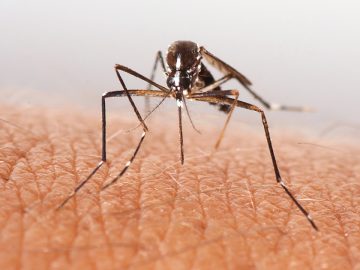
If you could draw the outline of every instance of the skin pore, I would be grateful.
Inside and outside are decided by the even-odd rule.
[[[185,165],[180,166],[177,124],[167,116],[165,121],[160,116],[149,121],[150,131],[138,156],[124,176],[114,185],[101,192],[100,188],[121,170],[131,155],[142,133],[141,129],[115,136],[108,143],[108,161],[84,187],[59,211],[54,210],[73,190],[77,183],[84,179],[99,161],[101,154],[101,130],[100,115],[47,108],[37,109],[23,109],[4,104],[1,108],[0,135],[0,269],[303,269],[356,269],[360,267],[360,147],[354,143],[334,140],[304,138],[300,135],[286,135],[271,129],[274,147],[283,179],[300,203],[310,212],[320,231],[316,232],[275,180],[273,169],[259,117],[259,130],[248,129],[237,122],[231,124],[218,151],[212,153],[213,145],[222,125],[215,126],[209,121],[200,127],[201,135],[185,126]],[[123,126],[134,127],[133,120],[124,115],[110,120],[108,137]]]

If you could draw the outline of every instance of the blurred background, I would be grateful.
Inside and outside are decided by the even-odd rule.
[[[279,0],[269,1],[247,1],[231,0],[211,1],[197,0],[167,1],[163,0],[143,1],[90,1],[0,0],[0,90],[2,103],[23,104],[30,106],[64,106],[100,112],[100,97],[103,92],[120,89],[113,67],[115,63],[123,64],[145,75],[149,76],[157,50],[166,51],[168,45],[174,40],[192,40],[204,46],[211,52],[230,64],[248,77],[253,83],[253,88],[268,101],[290,105],[307,105],[317,110],[313,113],[268,112],[272,125],[281,125],[306,127],[320,131],[332,125],[341,125],[345,134],[360,129],[360,93],[360,63],[360,5],[358,1],[310,0],[298,1]],[[190,103],[196,122],[205,114],[225,118],[212,107]],[[260,105],[234,81],[225,88],[238,88],[241,93],[240,99]],[[128,88],[143,88],[147,84],[136,79],[126,76]],[[177,112],[171,100],[161,111],[163,115],[168,109]],[[164,83],[163,75],[159,72],[157,82]],[[127,100],[119,102],[119,107],[127,107]],[[136,99],[139,105],[143,104],[142,100]],[[235,117],[246,114],[238,112]]]

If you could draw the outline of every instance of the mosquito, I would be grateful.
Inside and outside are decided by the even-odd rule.
[[[185,100],[199,101],[218,106],[219,110],[227,113],[227,118],[215,145],[215,150],[219,147],[235,107],[253,111],[260,114],[273,167],[276,181],[280,185],[302,213],[314,229],[319,230],[310,215],[290,191],[282,179],[273,148],[268,125],[265,113],[260,107],[238,100],[239,90],[222,90],[220,86],[232,79],[236,80],[256,99],[267,109],[272,110],[301,111],[306,111],[306,107],[287,106],[269,103],[255,92],[251,87],[252,83],[243,75],[235,69],[198,44],[191,41],[175,41],[168,48],[166,55],[166,66],[161,50],[157,54],[150,79],[127,67],[119,64],[115,65],[115,71],[123,90],[107,92],[102,95],[102,159],[91,172],[86,179],[79,183],[73,191],[62,203],[57,209],[61,209],[94,175],[107,161],[106,142],[106,99],[114,97],[127,97],[136,115],[143,130],[141,137],[131,157],[120,172],[107,184],[102,187],[103,190],[116,183],[126,172],[136,157],[149,129],[144,121],[166,98],[175,98],[177,106],[178,116],[180,156],[181,164],[184,164],[183,134],[182,125],[182,111],[184,107],[194,129]],[[131,96],[141,96],[146,98],[148,107],[150,97],[159,97],[163,100],[143,119]],[[147,89],[129,90],[126,86],[120,72],[125,72],[148,83]],[[167,88],[153,81],[159,63],[166,77]],[[203,59],[223,74],[221,78],[216,80],[204,64]],[[159,90],[151,90],[152,85]]]

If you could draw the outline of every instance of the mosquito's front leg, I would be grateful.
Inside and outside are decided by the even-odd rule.
[[[126,93],[130,103],[134,111],[144,130],[147,131],[148,129],[138,110],[133,100],[130,95],[126,86],[120,74],[118,65],[116,65],[115,68],[116,73],[119,80],[123,88]]]
[[[121,96],[127,96],[130,103],[144,131],[138,144],[132,156],[118,176],[113,179],[110,183],[103,187],[103,189],[115,183],[125,172],[135,158],[138,152],[145,137],[146,133],[148,129],[133,100],[130,95],[145,96],[149,96],[160,97],[165,98],[170,96],[171,91],[140,74],[134,71],[127,67],[120,65],[115,65],[115,70],[118,78],[124,90],[122,91],[116,91],[105,93],[102,98],[102,159],[85,180],[82,181],[74,190],[62,203],[57,209],[57,210],[63,207],[70,199],[76,195],[76,194],[92,177],[101,167],[106,161],[106,108],[105,99],[110,97]],[[128,90],[120,74],[120,70],[130,74],[144,81],[145,81],[161,90],[162,91],[135,90]]]
[[[167,88],[158,84],[152,80],[131,69],[125,66],[117,64],[118,65],[115,65],[116,72],[117,70],[118,77],[121,77],[118,71],[120,70],[125,72],[146,82],[157,88],[162,91],[168,93],[170,90]],[[119,78],[120,82],[123,80]],[[121,83],[122,85],[124,84],[122,83]]]
[[[86,184],[101,167],[107,161],[106,129],[106,99],[112,97],[121,97],[134,95],[137,96],[145,96],[158,97],[165,98],[169,96],[169,94],[162,91],[134,90],[129,90],[125,91],[114,91],[103,94],[101,103],[102,109],[102,155],[101,160],[95,168],[91,172],[86,179],[84,179],[81,183],[77,185],[73,192],[57,207],[57,210],[61,209],[71,198],[75,196],[78,191]],[[132,156],[118,176],[113,179],[109,184],[105,185],[102,189],[104,189],[109,186],[116,182],[126,171],[135,158],[138,152],[145,137],[147,130],[143,129],[143,133],[137,146]]]
[[[145,138],[146,133],[148,130],[144,128],[143,127],[143,132],[136,148],[132,156],[117,176],[112,179],[109,183],[102,187],[102,191],[103,190],[116,183],[121,176],[125,173],[136,157],[137,154]],[[168,97],[169,97],[169,93],[161,92],[163,91],[145,90],[127,90],[127,92],[126,92],[129,98],[132,94],[136,94],[137,96],[154,97],[154,96],[158,97],[162,97],[164,99]],[[105,98],[110,97],[118,96],[118,91],[113,91],[115,92],[110,92],[105,95]],[[104,131],[105,129],[103,126],[103,148],[104,150],[106,146],[106,142],[104,138],[106,135]]]

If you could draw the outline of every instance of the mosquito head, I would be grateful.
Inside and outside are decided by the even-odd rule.
[[[170,89],[177,91],[182,91],[190,89],[195,81],[201,66],[201,57],[200,50],[199,46],[195,43],[190,41],[176,41],[170,45],[167,51],[166,58],[167,63],[168,67],[168,75],[167,84]]]

